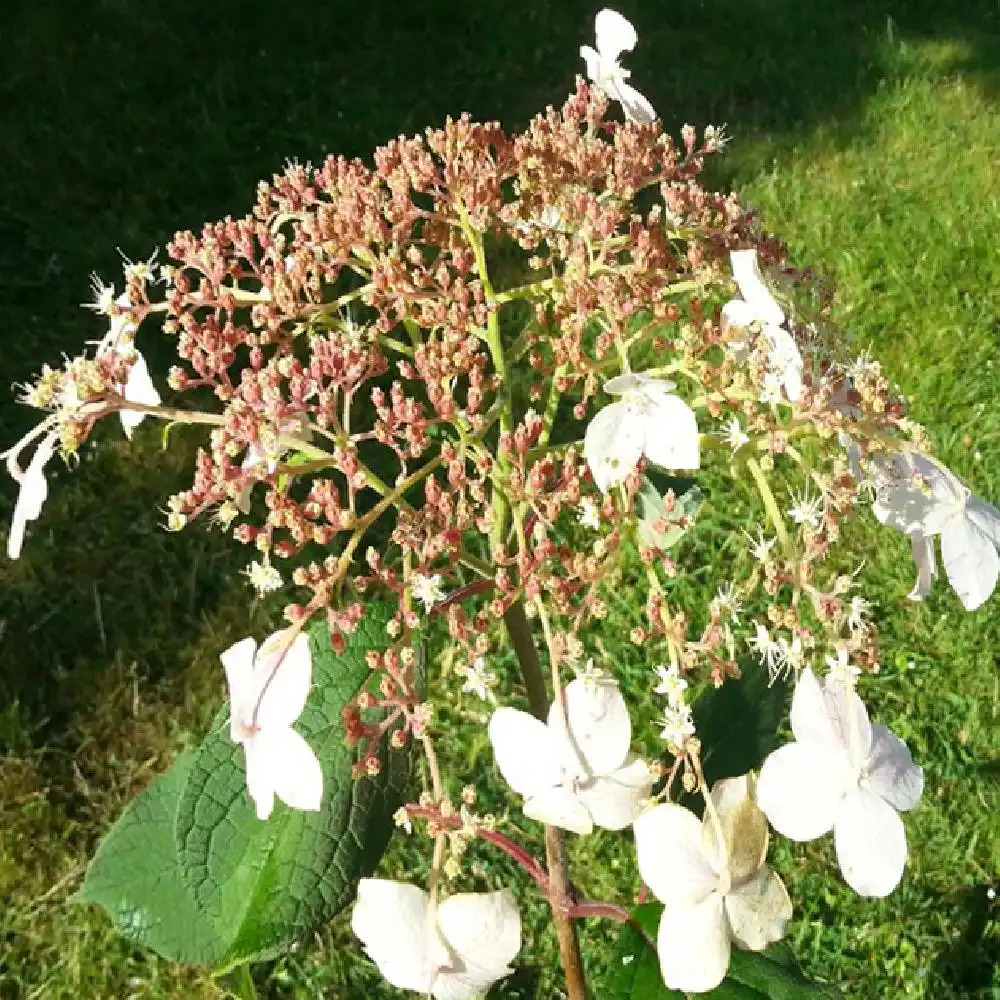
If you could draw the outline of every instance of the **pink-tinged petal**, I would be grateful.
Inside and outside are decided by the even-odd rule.
[[[546,790],[526,799],[523,808],[525,816],[547,825],[554,826],[583,835],[590,834],[593,830],[593,822],[589,812],[577,794],[565,787],[557,787]]]
[[[950,519],[941,531],[941,557],[947,577],[966,610],[971,611],[980,607],[992,594],[1000,577],[1000,557],[991,537],[969,518],[963,512]]]
[[[859,895],[880,898],[889,895],[900,881],[904,870],[907,852],[903,823],[892,806],[872,792],[860,788],[847,795],[842,804],[834,830],[835,846],[839,864],[845,880]]]
[[[643,450],[647,458],[655,464],[667,469],[697,469],[700,465],[699,435],[696,417],[692,409],[679,397],[671,395],[662,395],[648,402],[644,420],[645,431]]]
[[[728,969],[731,947],[729,930],[722,896],[714,891],[701,902],[690,906],[666,907],[661,917],[658,933],[657,947],[664,984],[671,989],[699,993],[713,989],[721,983]]]
[[[253,755],[255,761],[264,761],[269,783],[277,796],[291,808],[309,811],[318,811],[322,802],[323,780],[320,763],[315,753],[303,737],[292,728],[264,729],[247,742],[249,767],[249,753]]]
[[[12,522],[8,538],[7,552],[10,559],[19,558],[23,544],[27,522],[38,519],[43,504],[48,494],[47,482],[44,475],[44,467],[53,455],[58,439],[50,433],[37,446],[19,484],[19,491],[12,518]]]
[[[736,944],[744,950],[759,951],[782,938],[794,910],[783,881],[765,864],[747,881],[734,888],[725,896],[725,904],[731,935]]]
[[[524,711],[503,707],[492,713],[488,729],[497,765],[503,777],[515,792],[524,796],[530,796],[553,788],[561,784],[565,778],[563,763],[564,749],[561,743],[544,723]]]
[[[654,107],[644,95],[629,84],[621,80],[616,80],[614,88],[615,96],[622,106],[627,121],[639,124],[648,124],[654,122],[657,116]]]
[[[598,12],[595,19],[595,29],[597,48],[604,59],[615,62],[623,51],[631,51],[637,42],[637,34],[632,24],[623,16],[614,10],[605,8]]]
[[[597,776],[609,773],[622,765],[629,751],[632,730],[626,703],[616,683],[609,679],[591,680],[576,679],[567,686],[564,693],[568,726],[569,745],[564,759],[568,770],[576,776]],[[555,734],[564,734],[566,730],[558,702],[553,702],[548,715],[548,729]]]
[[[756,249],[731,251],[730,256],[733,275],[744,301],[752,308],[755,318],[764,324],[781,325],[784,321],[784,313],[768,289],[759,268]]]
[[[254,662],[257,646],[256,641],[250,636],[236,643],[220,654],[220,660],[224,668],[229,692],[231,737],[234,742],[243,742],[247,735],[246,729],[250,726],[258,692],[254,676]]]
[[[911,809],[917,804],[923,792],[924,778],[922,769],[913,762],[912,756],[906,744],[884,726],[875,723],[873,727],[873,743],[860,783],[862,788],[867,789],[885,800],[897,810],[904,811]]]
[[[917,579],[912,590],[907,595],[910,600],[921,601],[930,593],[937,571],[933,537],[924,535],[919,532],[913,532],[910,537],[912,551],[917,570]]]
[[[255,661],[255,680],[258,686],[259,699],[256,711],[256,724],[263,729],[288,727],[298,719],[304,709],[311,686],[312,663],[308,637],[301,632],[287,645],[288,630],[282,630],[269,636],[261,646]]]
[[[637,817],[633,825],[638,864],[641,876],[656,897],[668,907],[686,907],[702,902],[718,887],[718,878],[703,850],[701,821],[689,810],[675,804],[665,803],[656,806]]]
[[[586,808],[596,826],[611,830],[621,830],[631,825],[637,815],[639,804],[650,795],[654,779],[646,763],[638,758],[628,759],[625,765],[605,776],[592,779],[581,785],[577,790],[577,796]]]
[[[392,986],[425,994],[430,990],[437,969],[449,960],[448,953],[432,924],[428,894],[418,887],[388,880],[365,878],[360,881],[351,923],[352,929],[383,976]]]
[[[479,996],[497,981],[513,971],[510,965],[521,948],[521,918],[513,893],[506,889],[496,892],[477,894],[459,894],[448,897],[437,908],[438,929],[453,954],[453,961],[448,968],[439,972],[431,994],[439,1000],[456,1000],[468,996]]]
[[[853,778],[846,757],[832,748],[813,743],[794,742],[786,745],[769,755],[762,766],[756,789],[757,803],[777,831],[795,841],[809,841],[824,835],[833,827]]]
[[[584,452],[596,484],[601,491],[605,492],[624,481],[637,465],[642,455],[645,438],[645,424],[641,410],[625,401],[610,404],[599,411],[589,423],[585,433]]]

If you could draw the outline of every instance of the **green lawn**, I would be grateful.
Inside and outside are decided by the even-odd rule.
[[[0,305],[5,388],[100,334],[102,323],[79,309],[91,269],[110,277],[119,270],[116,247],[137,260],[179,229],[248,209],[256,183],[291,157],[317,162],[328,150],[363,156],[378,142],[466,110],[517,128],[547,103],[560,103],[582,65],[576,48],[591,39],[594,7],[573,2],[501,3],[283,3],[97,0],[88,4],[10,0],[0,10]],[[1000,503],[1000,11],[995,0],[839,0],[703,0],[685,3],[630,2],[620,8],[640,30],[633,77],[675,135],[683,122],[727,122],[734,140],[712,175],[718,186],[736,187],[790,245],[795,264],[815,266],[836,280],[840,318],[898,381],[915,417],[929,427],[940,456],[982,495]],[[129,447],[112,428],[82,455],[80,467],[51,477],[51,496],[17,563],[0,562],[0,1000],[131,997],[156,999],[223,996],[209,978],[174,966],[118,939],[103,916],[68,903],[96,841],[136,791],[202,732],[225,694],[216,654],[234,639],[276,620],[281,603],[255,603],[238,572],[245,556],[202,527],[168,537],[157,509],[187,478],[190,452],[161,453],[157,431],[144,426]],[[905,602],[914,572],[905,538],[869,525],[855,527],[851,539],[882,620],[882,673],[866,685],[874,714],[908,741],[928,778],[924,801],[906,821],[913,859],[900,889],[883,902],[860,901],[835,876],[830,840],[778,847],[775,860],[798,907],[790,941],[809,973],[843,983],[850,997],[1000,998],[1000,907],[989,908],[985,886],[1000,875],[1000,596],[969,616],[942,582],[924,605]],[[291,958],[255,971],[261,997],[390,997],[341,921]],[[613,894],[634,863],[628,850],[595,836],[574,846],[592,895]],[[522,954],[522,964],[541,968],[507,995],[549,999],[554,944],[545,936]],[[444,748],[458,767],[489,765],[485,733],[475,716],[455,713],[462,739]],[[5,390],[0,402],[0,443],[14,441],[34,417]],[[588,960],[597,970],[606,962],[613,928],[591,922],[582,929]],[[401,840],[384,863],[393,875],[423,862],[418,843]],[[608,640],[608,651],[628,683],[635,653]],[[146,340],[142,348],[162,371],[170,352]],[[7,522],[14,490],[3,487],[0,521]],[[545,912],[536,905],[526,915],[537,926]]]

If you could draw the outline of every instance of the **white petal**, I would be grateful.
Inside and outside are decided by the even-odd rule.
[[[1000,577],[1000,557],[991,537],[963,513],[950,518],[941,533],[941,557],[947,577],[966,610],[974,610],[981,606],[992,594]]]
[[[595,19],[595,28],[597,48],[603,58],[615,62],[623,51],[631,51],[637,42],[637,34],[632,24],[618,12],[605,8],[598,12]]]
[[[436,969],[450,958],[431,923],[428,894],[418,887],[388,880],[364,878],[360,880],[351,923],[352,929],[383,976],[392,986],[421,993],[429,992]]]
[[[276,795],[291,808],[316,812],[320,808],[322,800],[323,780],[320,764],[316,754],[301,735],[289,727],[263,730],[247,743],[248,748],[252,743],[254,756],[266,758],[270,776],[270,782]]]
[[[697,469],[700,465],[699,436],[696,417],[692,409],[677,396],[664,395],[648,403],[644,419],[644,443],[643,450],[648,459],[655,464],[670,469]]]
[[[634,406],[623,401],[610,404],[598,412],[590,422],[585,432],[584,453],[598,488],[603,492],[624,481],[634,469],[642,455],[645,436],[645,426],[642,413]]]
[[[769,291],[765,284],[757,262],[757,254],[755,249],[731,251],[730,256],[733,276],[739,288],[742,297],[753,310],[754,315],[761,323],[779,325],[784,322],[784,313]]]
[[[255,805],[257,817],[261,820],[267,820],[273,811],[275,796],[275,771],[276,763],[266,743],[260,744],[255,738],[246,738],[243,742],[245,754],[245,766],[247,790]]]
[[[519,911],[512,891],[505,889],[497,892],[474,894],[459,894],[448,897],[437,908],[438,927],[443,938],[461,964],[459,968],[440,973],[433,995],[444,1000],[459,996],[455,987],[472,987],[474,995],[483,992],[496,981],[512,972],[510,965],[521,947],[521,923]],[[439,982],[451,978],[451,983]]]
[[[639,870],[644,881],[657,898],[669,907],[690,906],[705,900],[718,885],[717,873],[713,870],[702,849],[702,823],[692,812],[675,804],[665,803],[656,806],[637,817],[633,826]]]
[[[966,516],[983,532],[988,536],[996,547],[1000,548],[1000,511],[991,504],[975,496],[970,496],[966,503]]]
[[[562,786],[545,790],[525,800],[523,811],[526,816],[539,822],[583,835],[593,832],[593,822],[589,812],[579,796],[569,789]]]
[[[823,688],[811,669],[807,667],[800,674],[794,690],[790,713],[791,728],[795,737],[799,742],[816,743],[832,748],[842,748],[846,754],[846,744],[841,742],[838,730],[834,727],[824,695]]]
[[[616,80],[614,88],[616,97],[622,106],[626,119],[631,122],[639,124],[648,124],[654,122],[657,116],[654,108],[645,96],[629,84],[621,80]]]
[[[804,366],[803,358],[793,337],[781,327],[767,323],[764,328],[765,338],[769,345],[769,363],[772,370],[781,378],[786,394],[791,401],[796,402],[802,397],[802,377]]]
[[[595,681],[577,678],[567,686],[564,692],[570,747],[566,763],[575,775],[588,776],[607,774],[622,765],[628,753],[631,740],[631,724],[626,703],[616,683],[607,679]],[[566,731],[558,702],[552,702],[548,718],[548,728],[556,735]]]
[[[504,778],[514,791],[524,796],[530,796],[558,785],[564,780],[563,748],[548,726],[528,713],[502,706],[491,715],[488,730],[497,765]]]
[[[834,830],[835,846],[840,867],[845,880],[859,895],[881,898],[887,896],[898,885],[904,869],[907,853],[903,823],[892,806],[873,793],[859,788],[844,799]]]
[[[629,826],[635,819],[640,802],[647,798],[651,791],[654,779],[646,763],[638,758],[632,758],[622,767],[603,777],[595,778],[581,785],[577,791],[577,796],[588,811],[595,825],[610,830],[620,830]]]
[[[910,536],[911,548],[917,569],[917,579],[911,592],[907,595],[910,600],[920,601],[930,593],[933,582],[937,575],[937,569],[933,537],[924,535],[919,532],[913,532]]]
[[[7,548],[8,558],[19,559],[23,543],[27,522],[38,518],[43,504],[48,494],[47,482],[44,475],[44,468],[54,452],[58,438],[50,434],[38,444],[19,485],[19,492],[13,513]]]
[[[662,379],[643,373],[624,373],[613,377],[603,384],[603,391],[610,395],[620,396],[626,393],[637,393],[649,399],[655,399],[664,394],[668,394],[676,387],[676,383],[670,380]]]
[[[741,299],[733,299],[726,303],[723,307],[721,316],[722,320],[721,324],[723,332],[727,333],[730,327],[744,328],[750,326],[757,318],[753,306]]]
[[[671,989],[693,992],[705,992],[715,988],[723,979],[728,968],[730,953],[730,937],[722,895],[714,892],[700,903],[677,908],[667,907],[662,914],[658,932],[657,947],[664,984]]]
[[[129,371],[123,389],[123,396],[128,401],[153,406],[160,406],[161,398],[152,381],[143,355],[137,352],[137,357]],[[132,410],[124,409],[118,413],[126,435],[130,440],[136,426],[145,418],[146,414]]]
[[[824,684],[823,693],[827,711],[839,745],[847,748],[847,755],[853,767],[860,768],[868,757],[872,743],[872,731],[868,714],[863,702],[854,690],[833,682],[828,677]]]
[[[585,60],[588,78],[593,82],[598,82],[601,78],[602,61],[599,53],[589,46],[585,45],[580,47],[580,55]]]
[[[916,805],[922,795],[924,780],[922,769],[914,764],[911,753],[905,743],[884,726],[876,724],[872,726],[873,744],[861,781],[861,787],[869,790],[885,800],[897,810],[904,811],[911,809]]]
[[[253,667],[257,646],[256,641],[250,636],[236,643],[219,655],[224,668],[229,691],[230,705],[231,739],[235,742],[242,742],[245,735],[244,730],[251,723],[258,693],[254,677]]]
[[[834,750],[819,744],[796,742],[785,745],[768,756],[762,766],[756,789],[757,802],[776,831],[796,841],[810,841],[826,833],[834,826],[852,775],[845,757]]]
[[[311,685],[312,665],[308,637],[300,631],[282,656],[287,629],[270,635],[261,646],[255,660],[255,679],[260,693],[256,714],[256,724],[262,728],[281,728],[289,726],[300,716],[305,706]]]
[[[782,880],[765,864],[750,880],[735,888],[724,898],[732,938],[739,947],[746,950],[759,951],[782,938],[792,914],[792,905]]]

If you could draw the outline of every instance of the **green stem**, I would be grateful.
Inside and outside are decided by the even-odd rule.
[[[773,525],[783,550],[787,557],[791,551],[791,543],[781,513],[766,477],[756,459],[749,458],[746,464],[756,484],[766,510]]]

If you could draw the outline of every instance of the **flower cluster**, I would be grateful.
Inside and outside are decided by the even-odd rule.
[[[324,765],[295,727],[309,700],[313,665],[305,624],[323,615],[335,650],[357,629],[373,596],[391,603],[384,644],[366,652],[372,678],[341,711],[357,778],[379,774],[382,739],[424,752],[430,787],[396,814],[406,830],[422,823],[435,845],[429,889],[371,878],[361,881],[352,927],[391,984],[441,998],[475,997],[505,975],[520,948],[520,915],[509,891],[441,894],[477,837],[510,854],[548,895],[557,922],[593,912],[573,896],[555,849],[546,868],[503,833],[501,819],[473,814],[474,785],[457,811],[447,796],[435,745],[435,703],[470,693],[493,707],[488,733],[498,768],[532,820],[578,834],[634,827],[640,871],[663,908],[658,947],[666,985],[701,992],[723,979],[732,946],[758,951],[783,935],[792,907],[780,879],[767,867],[768,826],[797,841],[833,833],[842,874],[859,894],[885,896],[901,879],[907,851],[899,813],[918,803],[923,776],[898,738],[870,720],[855,687],[878,668],[877,634],[857,576],[836,553],[843,523],[871,504],[876,519],[910,537],[919,575],[912,597],[926,596],[936,575],[935,536],[948,580],[968,610],[986,602],[1000,578],[1000,513],[937,461],[876,361],[851,358],[822,283],[789,265],[785,249],[736,198],[704,190],[697,175],[725,141],[721,128],[684,128],[675,143],[619,61],[639,40],[622,15],[605,9],[596,16],[596,48],[580,48],[589,79],[515,135],[465,116],[376,149],[371,164],[332,155],[317,167],[295,163],[260,186],[251,212],[174,235],[165,265],[126,262],[124,292],[96,280],[90,308],[109,323],[95,350],[43,371],[23,399],[46,417],[4,456],[19,488],[7,550],[16,559],[48,493],[44,470],[57,451],[70,460],[104,417],[117,414],[128,437],[145,417],[208,427],[188,488],[167,500],[167,528],[178,531],[203,516],[254,552],[244,575],[259,595],[282,594],[287,625],[259,646],[248,637],[220,655],[229,685],[231,738],[244,747],[248,791],[261,821],[280,808],[321,809]],[[699,691],[740,677],[750,652],[772,677],[795,676],[791,743],[768,757],[759,772],[705,786],[692,706]],[[660,736],[674,763],[668,782],[652,796],[661,768],[633,751],[633,726],[613,661],[596,671],[588,657],[627,584],[637,618],[626,631],[663,705]],[[702,508],[730,523],[731,498],[690,485],[704,469],[746,486],[754,502],[749,546],[693,547]],[[134,340],[158,324],[179,355],[166,380],[178,404],[165,406]],[[429,632],[446,637],[438,662],[463,681],[458,691],[423,684],[422,641]],[[496,653],[514,647],[533,712],[506,704],[511,692]],[[680,767],[685,787],[704,799],[702,818],[669,799]],[[715,594],[675,583],[695,563]],[[621,105],[624,123],[607,117],[611,101]]]

